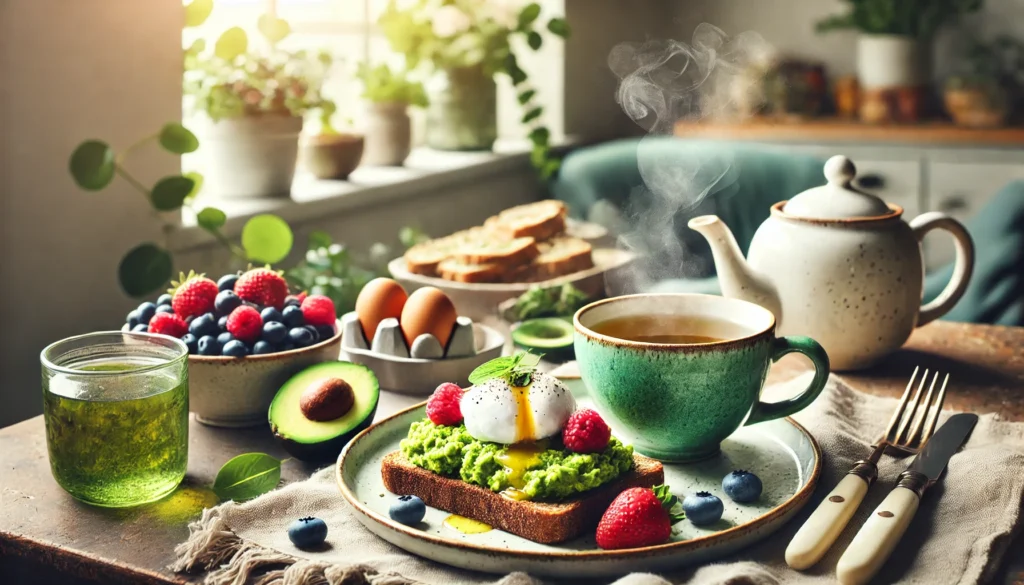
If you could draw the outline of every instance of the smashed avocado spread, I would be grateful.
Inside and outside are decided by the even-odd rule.
[[[426,419],[411,424],[408,436],[400,444],[403,453],[412,464],[441,475],[460,478],[465,481],[499,493],[513,486],[509,471],[499,460],[507,453],[508,447],[501,444],[479,441],[470,436],[464,425],[454,426],[439,426]],[[532,463],[522,474],[521,486],[516,488],[533,500],[559,500],[592,489],[609,482],[629,470],[633,461],[633,449],[613,437],[603,452],[586,454],[574,453],[553,442],[533,459]]]

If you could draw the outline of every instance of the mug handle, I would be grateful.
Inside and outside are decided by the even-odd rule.
[[[956,254],[953,273],[950,281],[935,299],[921,307],[915,327],[920,327],[944,315],[958,302],[965,292],[971,277],[974,265],[974,248],[971,236],[960,222],[942,213],[936,212],[927,212],[916,217],[909,224],[920,243],[925,235],[933,229],[943,229],[953,234]]]
[[[805,336],[788,336],[775,339],[772,351],[772,362],[778,361],[782,356],[794,352],[801,353],[810,359],[815,369],[814,376],[808,388],[798,395],[788,399],[770,403],[759,401],[755,403],[748,418],[744,424],[749,425],[785,417],[802,410],[815,400],[824,388],[829,375],[830,368],[829,359],[824,349],[817,341]]]

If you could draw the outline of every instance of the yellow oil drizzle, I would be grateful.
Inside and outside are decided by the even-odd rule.
[[[443,522],[444,525],[464,534],[481,534],[492,530],[491,526],[485,523],[458,515],[452,514],[447,517]]]

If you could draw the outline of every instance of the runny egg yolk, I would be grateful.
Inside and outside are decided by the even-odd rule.
[[[508,447],[505,453],[499,455],[495,458],[505,469],[511,487],[502,492],[504,496],[517,500],[523,500],[528,499],[528,495],[521,491],[525,486],[524,474],[528,469],[540,463],[540,455],[546,448],[539,442],[535,442],[536,432],[534,419],[529,397],[529,386],[523,387],[511,387],[511,391],[516,402],[517,411],[515,420],[516,430],[516,443]]]

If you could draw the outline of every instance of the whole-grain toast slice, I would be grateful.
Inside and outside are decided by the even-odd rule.
[[[586,241],[579,238],[564,236],[558,236],[539,245],[540,253],[531,263],[528,272],[525,277],[528,281],[534,282],[547,280],[588,269],[593,267],[592,245]]]
[[[635,453],[632,469],[614,481],[562,502],[548,503],[514,500],[478,486],[460,480],[445,477],[415,466],[398,450],[385,456],[382,463],[382,477],[385,488],[398,495],[417,495],[429,506],[486,523],[494,527],[538,543],[550,544],[570,540],[595,529],[601,517],[613,499],[622,491],[634,487],[650,487],[664,483],[664,472],[662,463]]]
[[[535,238],[528,237],[520,237],[509,240],[491,239],[469,243],[459,247],[452,253],[451,257],[468,264],[494,264],[510,268],[528,263],[540,254]]]
[[[504,232],[513,237],[532,237],[538,241],[546,240],[565,231],[566,223],[567,207],[563,202],[556,200],[544,200],[507,209],[490,218],[485,222],[484,226],[497,233]]]
[[[431,276],[438,274],[438,265],[443,261],[451,256],[453,251],[461,247],[477,242],[487,241],[496,237],[483,227],[474,227],[443,237],[434,239],[412,246],[404,255],[405,262],[408,270],[413,273]]]
[[[443,279],[457,282],[472,283],[495,283],[505,281],[509,268],[498,264],[479,264],[467,263],[454,258],[449,258],[444,260],[437,265],[437,274]]]

